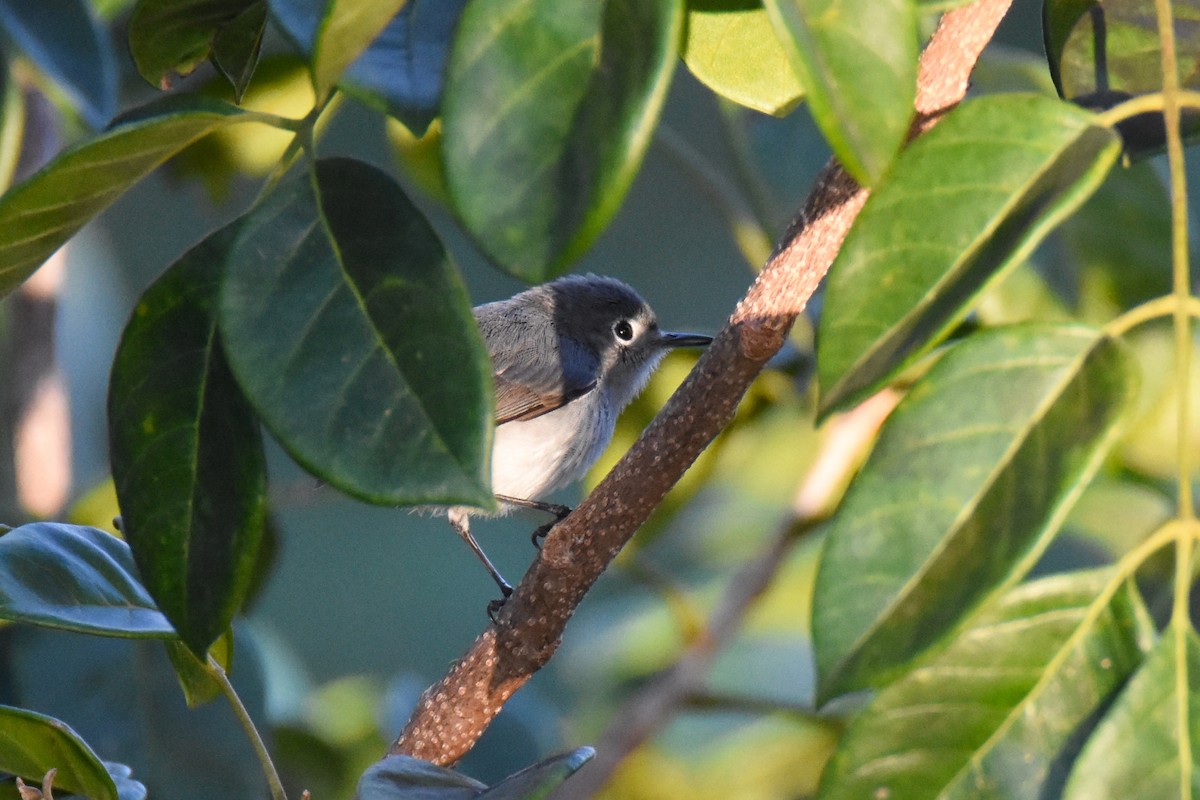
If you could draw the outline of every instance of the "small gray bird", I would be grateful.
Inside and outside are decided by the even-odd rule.
[[[661,332],[653,310],[632,288],[617,279],[588,274],[566,276],[515,295],[511,299],[480,305],[473,310],[493,364],[497,427],[492,452],[491,482],[503,515],[520,506],[553,514],[556,520],[534,532],[535,541],[571,511],[567,507],[540,501],[546,494],[580,479],[610,444],[618,414],[638,395],[668,350],[685,346],[705,346],[713,340],[706,335]],[[469,531],[469,514],[480,512],[458,506],[449,511],[450,524],[478,556],[506,597],[513,591],[476,542]]]

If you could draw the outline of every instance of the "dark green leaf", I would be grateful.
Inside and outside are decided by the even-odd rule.
[[[115,112],[117,101],[117,70],[108,36],[92,14],[88,4],[82,0],[0,0],[0,27],[35,64],[62,88],[90,126],[100,128],[107,124]]]
[[[595,750],[590,747],[582,747],[573,751],[546,759],[507,778],[478,795],[479,800],[539,800],[550,796],[554,790],[595,756]]]
[[[122,541],[99,529],[56,523],[34,523],[19,527],[0,537],[0,619],[110,636],[163,638],[174,637],[175,633],[138,580],[128,546]]]
[[[845,169],[863,185],[875,185],[895,157],[908,133],[916,90],[918,47],[915,6],[910,0],[765,0],[765,5],[806,95],[812,116]]]
[[[777,38],[769,18],[760,0],[689,0],[682,56],[692,74],[715,92],[748,108],[779,116],[788,114],[803,98],[804,90],[790,65],[787,53]]]
[[[20,776],[38,787],[47,770],[57,769],[53,784],[56,790],[82,795],[95,800],[119,800],[116,785],[105,767],[93,751],[69,726],[54,718],[23,709],[0,705],[0,771]]]
[[[1036,95],[997,95],[966,102],[904,151],[886,180],[871,196],[849,234],[830,273],[820,327],[818,365],[824,411],[864,398],[891,375],[931,347],[967,313],[971,303],[987,285],[1021,262],[1045,235],[1099,186],[1120,151],[1114,132],[1094,125],[1090,114],[1062,102]]]
[[[490,366],[463,287],[433,229],[390,177],[365,163],[344,159],[319,161],[315,171],[284,183],[247,215],[229,263],[223,294],[220,323],[228,356],[240,383],[265,422],[294,457],[326,481],[368,501],[386,504],[457,502],[490,506],[486,464],[492,427]]]
[[[409,756],[391,755],[375,763],[364,772],[358,784],[355,800],[472,800],[487,786],[460,773]]]
[[[1136,393],[1131,361],[1115,340],[1080,326],[1026,325],[980,333],[956,344],[906,396],[884,427],[869,460],[851,486],[829,532],[815,584],[813,628],[822,699],[879,682],[938,639],[979,602],[1026,571],[1047,544],[1113,442]]]
[[[455,26],[467,0],[410,0],[344,73],[342,86],[370,100],[381,100],[388,113],[396,117],[415,133],[422,134],[437,114],[440,105],[445,67]],[[323,0],[270,0],[271,15],[304,53],[312,55],[325,6]]]
[[[327,0],[323,16],[317,34],[315,50],[312,57],[314,86],[318,99],[323,98],[333,89],[346,69],[371,43],[405,4],[407,0],[377,0],[367,3],[356,0]]]
[[[126,190],[174,154],[206,134],[229,123],[260,119],[257,115],[217,102],[189,96],[168,98],[129,115],[104,134],[64,152],[42,170],[0,198],[0,297],[19,284],[81,227],[117,199]]]
[[[1072,732],[1116,690],[1140,662],[1155,633],[1135,588],[1126,583],[1097,614],[1091,607],[1115,575],[1108,569],[1049,577],[1014,588],[985,609],[942,652],[924,660],[900,680],[886,687],[852,723],[823,777],[821,800],[845,800],[885,796],[891,800],[937,797],[969,799],[1036,797],[1049,769]]]
[[[469,4],[460,21],[448,73],[443,111],[443,150],[447,184],[455,209],[482,249],[506,270],[526,280],[539,281],[561,271],[590,247],[618,208],[642,160],[672,75],[683,16],[681,4],[672,0],[527,0],[515,5],[509,0],[479,0]]]
[[[1162,60],[1154,3],[1147,0],[1047,0],[1043,4],[1045,48],[1052,76],[1061,96],[1091,109],[1106,109],[1132,97],[1162,91]],[[1200,89],[1200,0],[1176,0],[1172,5],[1181,87],[1192,90]],[[1137,156],[1159,151],[1166,144],[1161,112],[1146,112],[1118,124],[1128,151]],[[1195,109],[1184,107],[1182,131],[1187,138],[1194,139],[1200,134],[1200,116]]]
[[[138,0],[130,19],[128,35],[130,49],[139,72],[148,82],[157,87],[168,88],[172,74],[187,75],[209,57],[214,41],[221,29],[256,4],[254,0]]]
[[[1172,624],[1118,698],[1088,741],[1074,765],[1063,796],[1067,800],[1116,800],[1190,797],[1200,793],[1200,644],[1189,622]]]
[[[217,232],[189,251],[143,294],[124,333],[113,364],[108,405],[110,460],[125,533],[148,589],[183,639],[202,660],[210,644],[225,631],[244,600],[254,571],[265,518],[266,465],[257,420],[230,372],[215,326],[223,262],[238,232],[236,224]]]
[[[39,628],[11,626],[0,634],[6,692],[13,692],[15,704],[71,721],[72,727],[106,757],[131,765],[138,780],[145,783],[154,798],[174,800],[261,800],[268,797],[261,768],[228,704],[219,702],[190,710],[186,705],[174,670],[159,642],[90,637]],[[236,631],[236,668],[230,676],[241,699],[261,731],[266,729],[262,667],[252,632],[239,626]],[[126,800],[122,778],[110,767],[122,800]]]
[[[267,8],[266,0],[256,0],[219,30],[213,40],[212,49],[212,61],[233,87],[235,101],[240,103],[260,58],[262,41],[266,26]]]

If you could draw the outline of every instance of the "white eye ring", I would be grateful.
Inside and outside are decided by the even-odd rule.
[[[618,339],[624,342],[630,342],[634,337],[634,329],[631,323],[627,320],[621,320],[614,324],[613,331]]]

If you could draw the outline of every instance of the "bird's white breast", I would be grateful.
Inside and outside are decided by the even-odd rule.
[[[558,409],[530,420],[505,422],[496,429],[492,458],[492,488],[495,493],[523,499],[540,499],[556,489],[580,479],[604,451],[612,437],[616,415],[599,391],[593,391]]]

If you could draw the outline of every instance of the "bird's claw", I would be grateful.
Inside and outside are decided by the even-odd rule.
[[[493,624],[497,623],[497,615],[513,592],[512,586],[506,584],[501,586],[503,597],[489,602],[487,608],[487,614],[490,620]]]

